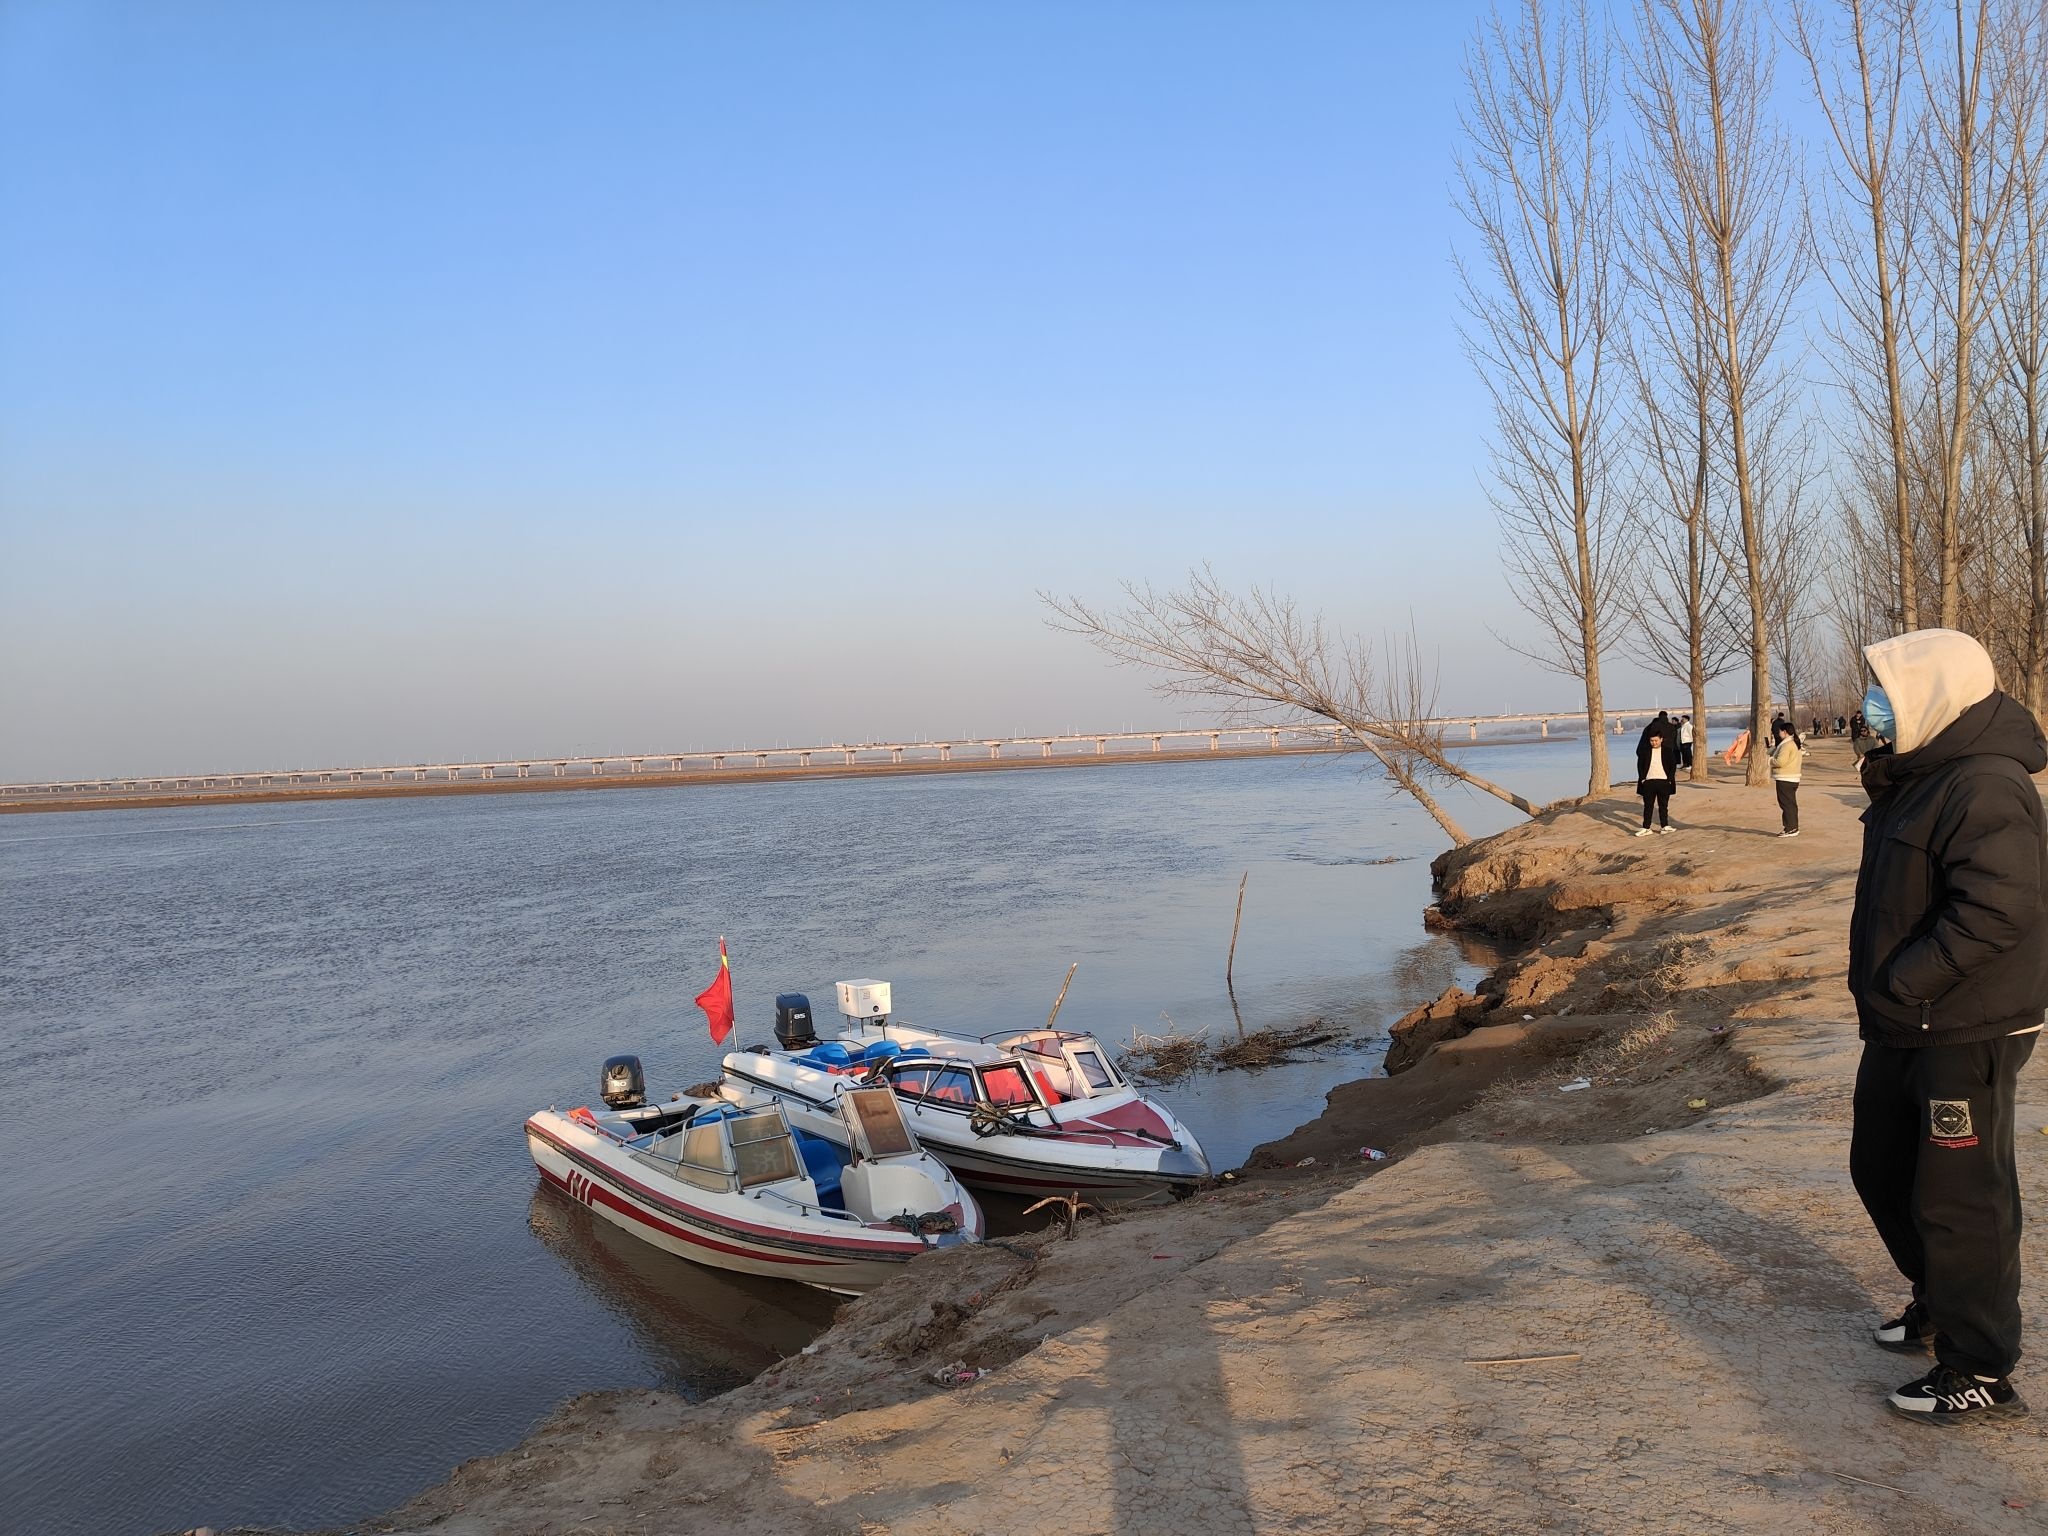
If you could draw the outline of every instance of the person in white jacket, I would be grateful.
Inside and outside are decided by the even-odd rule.
[[[1770,753],[1771,772],[1781,814],[1781,837],[1791,838],[1799,835],[1797,796],[1803,764],[1803,747],[1796,731],[1788,721],[1781,720],[1773,727],[1773,741]]]

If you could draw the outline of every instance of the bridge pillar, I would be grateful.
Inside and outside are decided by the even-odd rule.
[[[849,766],[855,765],[857,756],[856,750],[850,748],[844,749],[844,763]]]
[[[897,746],[892,749],[892,762],[896,764],[901,764],[904,759],[904,752],[902,746]]]
[[[1050,758],[1053,754],[1053,744],[1049,739],[1041,742],[1042,748],[1041,756],[1044,758]]]
[[[1269,731],[1269,750],[1275,751],[1279,750],[1280,744],[1280,732],[1277,729]]]
[[[427,771],[423,768],[416,768],[413,772],[414,781],[424,781],[427,777]]]
[[[989,749],[989,756],[991,760],[1001,759],[1001,741],[993,740],[986,743]]]
[[[755,753],[757,767],[765,769],[769,763],[769,755],[766,753]]]
[[[940,743],[938,749],[940,762],[950,762],[952,758],[952,745],[948,743]]]
[[[1213,752],[1220,750],[1220,733],[1212,732],[1209,735],[1209,750]]]
[[[645,760],[640,758],[630,759],[629,769],[630,773],[637,774],[643,771]]]
[[[1100,756],[1106,755],[1106,738],[1098,737],[1095,742],[1095,755]]]
[[[446,770],[446,779],[453,782],[459,778],[459,771],[456,767],[451,767]]]
[[[567,770],[567,763],[559,761],[553,764],[553,776],[559,777],[566,776]]]
[[[1150,738],[1151,744],[1151,751],[1156,754],[1161,752],[1161,748],[1162,736],[1155,735]]]
[[[481,771],[481,779],[490,780],[495,778],[495,767],[491,765],[485,765]]]
[[[1469,730],[1470,734],[1469,739],[1473,741],[1477,741],[1479,737],[1479,730],[1478,723],[1475,721],[1470,724]]]
[[[808,751],[798,752],[798,766],[801,768],[809,768],[811,765],[811,755]]]
[[[1548,739],[1550,732],[1550,721],[1546,718],[1540,722],[1540,733],[1542,737]]]
[[[531,764],[521,763],[515,766],[515,777],[523,779],[531,777]]]
[[[1614,734],[1621,735],[1625,733],[1625,723],[1621,717],[1617,716],[1614,722]]]
[[[713,770],[718,771],[723,770],[725,762],[725,757],[721,754],[714,754],[711,760]]]

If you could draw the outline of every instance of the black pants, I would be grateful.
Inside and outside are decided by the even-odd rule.
[[[1774,780],[1778,804],[1781,812],[1782,825],[1784,832],[1797,832],[1799,828],[1797,797],[1799,785],[1797,781]]]
[[[2037,1036],[2028,1034],[1979,1043],[1902,1049],[1866,1042],[1855,1085],[1850,1167],[1853,1183],[1894,1262],[1928,1310],[1937,1330],[1935,1353],[1941,1363],[1971,1374],[2004,1376],[2021,1355],[2020,1266],[2021,1204],[2014,1153],[2015,1078],[2032,1053]]]
[[[1654,809],[1658,823],[1668,825],[1668,810],[1672,792],[1672,787],[1669,782],[1644,787],[1640,792],[1643,799],[1643,827],[1647,828],[1652,825],[1652,814]]]
[[[1693,744],[1686,742],[1681,742],[1678,749],[1679,757],[1678,767],[1689,771],[1693,762]]]

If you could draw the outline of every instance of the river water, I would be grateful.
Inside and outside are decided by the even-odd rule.
[[[589,1101],[606,1054],[635,1051],[661,1094],[716,1074],[718,1056],[690,999],[714,976],[719,934],[731,950],[742,1040],[768,1037],[776,991],[806,990],[825,1017],[836,978],[888,978],[901,1016],[980,1032],[1041,1023],[1070,961],[1081,962],[1061,1022],[1125,1044],[1134,1030],[1232,1028],[1221,976],[1239,875],[1250,872],[1235,971],[1250,1026],[1324,1017],[1374,1036],[1409,1004],[1477,971],[1476,958],[1420,929],[1437,829],[1349,758],[1290,758],[691,788],[124,811],[0,819],[0,1167],[0,1523],[9,1531],[120,1536],[199,1524],[330,1524],[364,1517],[433,1484],[464,1458],[508,1447],[570,1393],[644,1383],[702,1397],[743,1381],[829,1322],[834,1300],[789,1284],[724,1276],[651,1251],[538,1187],[518,1127],[533,1107]],[[1207,1075],[1166,1093],[1221,1169],[1315,1112],[1328,1085],[1371,1068],[1368,1049],[1267,1071]],[[1468,763],[1541,799],[1583,784],[1583,743],[1474,749]],[[1512,820],[1506,807],[1459,792],[1452,799],[1474,832]]]

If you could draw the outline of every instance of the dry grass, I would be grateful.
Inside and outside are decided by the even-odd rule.
[[[1682,990],[1691,962],[1708,948],[1708,942],[1700,938],[1670,936],[1642,948],[1615,954],[1603,968],[1609,985],[1603,1005],[1618,1011],[1647,1011],[1664,1008]]]
[[[1132,1046],[1119,1060],[1127,1075],[1155,1082],[1174,1081],[1202,1068],[1254,1070],[1293,1060],[1295,1052],[1338,1040],[1343,1032],[1320,1018],[1293,1028],[1265,1028],[1218,1046],[1204,1034],[1136,1035]]]

